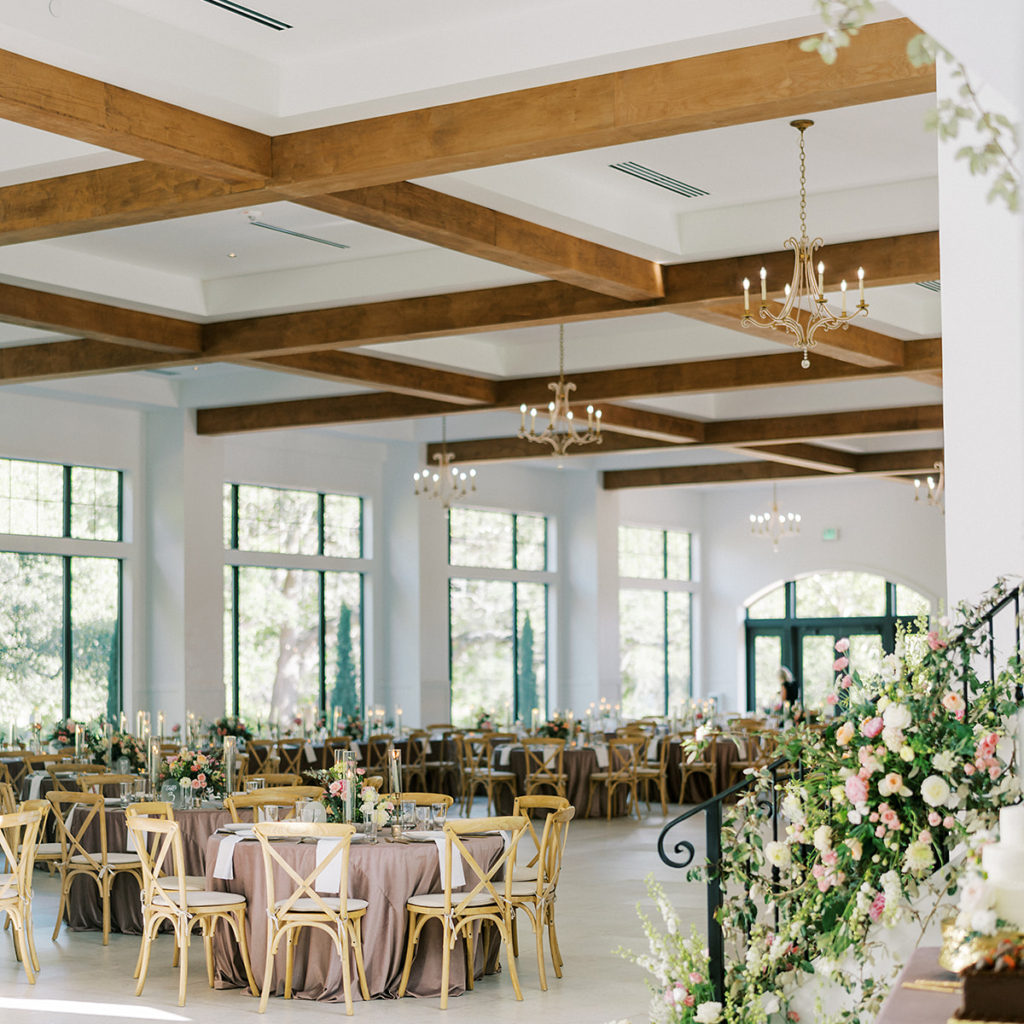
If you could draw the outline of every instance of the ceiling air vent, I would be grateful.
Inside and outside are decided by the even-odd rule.
[[[203,0],[205,2],[274,30],[281,31],[294,27],[268,15],[244,6],[231,0]]]
[[[941,285],[939,280],[926,281],[916,282],[917,285],[932,292],[939,293],[941,290]]]
[[[619,171],[659,187],[689,198],[693,198],[710,195],[709,192],[673,178],[640,164],[630,161],[609,165],[611,168]]]
[[[246,215],[249,222],[252,226],[280,233],[305,240],[342,249],[350,249],[349,245],[268,223],[261,220],[259,211],[249,210]]]

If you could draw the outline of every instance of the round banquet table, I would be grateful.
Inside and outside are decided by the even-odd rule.
[[[349,897],[367,900],[368,906],[362,926],[364,963],[370,997],[397,997],[404,959],[408,917],[405,904],[412,895],[442,890],[438,848],[434,842],[395,842],[380,840],[375,843],[355,843],[351,846],[348,883]],[[206,846],[207,889],[244,894],[247,900],[246,929],[254,976],[262,984],[267,944],[267,899],[263,855],[258,841],[245,839],[234,846],[232,880],[212,877],[223,835],[212,835]],[[314,929],[300,929],[294,965],[293,997],[337,1002],[344,999],[341,963],[331,939]],[[431,920],[421,933],[407,991],[410,995],[427,997],[441,995],[441,923]],[[245,987],[246,979],[236,944],[226,928],[218,928],[214,939],[215,987]],[[317,844],[285,841],[274,844],[278,852],[304,877],[314,870]],[[500,857],[504,845],[499,834],[470,838],[466,844],[482,866],[489,867]],[[451,957],[449,994],[457,995],[465,990],[465,966],[461,939]],[[493,941],[490,961],[483,965],[478,931],[475,961],[478,975],[497,970],[498,941]],[[283,943],[275,965],[271,994],[284,995],[285,951]],[[287,875],[279,868],[274,876],[279,898],[291,891]],[[354,958],[351,963],[352,998],[360,998]],[[466,865],[467,880],[473,875]]]
[[[590,777],[592,773],[602,770],[598,763],[596,750],[592,747],[568,747],[564,750],[563,767],[566,777],[565,792],[578,817],[586,816]],[[512,746],[507,764],[499,764],[500,754],[496,751],[495,768],[499,770],[510,770],[516,774],[516,795],[526,794],[526,756],[522,747]],[[511,814],[514,801],[505,785],[497,788],[496,814]],[[596,790],[591,817],[602,817],[606,816],[607,800],[607,787],[601,786]],[[628,788],[618,786],[612,808],[612,816],[622,816],[627,813],[626,804]],[[554,791],[549,787],[545,787],[539,791],[541,795],[551,795]]]
[[[217,828],[232,820],[229,811],[219,808],[175,810],[174,818],[180,824],[186,873],[201,876],[205,874],[205,858],[207,841]],[[129,875],[122,875],[115,880],[111,893],[111,931],[129,934],[142,934],[142,920],[139,884]],[[68,927],[74,930],[102,930],[102,906],[97,885],[89,878],[78,878],[72,884],[65,917]],[[108,852],[127,852],[127,836],[126,811],[118,805],[109,805],[104,808]],[[100,848],[98,819],[93,819],[83,838],[83,845],[90,853],[98,853]],[[69,823],[74,830],[74,818]]]

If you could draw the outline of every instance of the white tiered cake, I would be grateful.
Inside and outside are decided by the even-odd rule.
[[[999,841],[982,849],[982,866],[995,893],[995,909],[998,917],[1008,922],[1011,926],[1024,932],[1024,803],[1000,808],[999,823]]]

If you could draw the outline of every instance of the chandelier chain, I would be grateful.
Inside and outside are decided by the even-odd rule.
[[[806,161],[804,139],[804,135],[806,128],[800,127],[800,142],[799,146],[800,156],[800,208],[801,240],[805,247],[807,243],[806,210]]]

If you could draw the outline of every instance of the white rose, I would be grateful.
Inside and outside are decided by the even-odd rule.
[[[722,1004],[718,1002],[709,1001],[700,1004],[697,1006],[694,1019],[699,1024],[716,1024],[721,1020],[722,1010]]]
[[[832,831],[830,827],[826,825],[821,825],[815,830],[813,842],[816,849],[823,852],[831,847],[832,839]]]
[[[788,869],[791,864],[791,852],[788,845],[774,841],[770,841],[765,848],[765,855],[769,864],[782,870]]]
[[[937,775],[929,775],[921,785],[921,796],[925,803],[932,807],[936,807],[945,805],[950,795],[950,787],[942,777]]]
[[[909,727],[912,723],[912,715],[909,708],[905,705],[900,703],[891,703],[884,709],[882,717],[885,726],[901,730]]]

